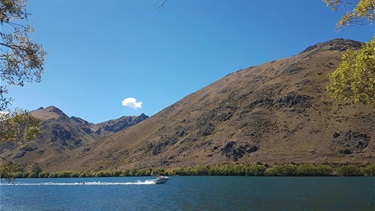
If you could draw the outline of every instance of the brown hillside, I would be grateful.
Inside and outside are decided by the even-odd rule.
[[[348,40],[337,39],[309,47],[299,54],[289,58],[270,62],[259,66],[243,69],[228,75],[220,80],[188,96],[135,126],[116,133],[90,145],[90,150],[75,149],[64,155],[66,159],[57,158],[54,163],[40,163],[46,170],[117,169],[129,167],[151,167],[205,165],[233,162],[249,163],[262,162],[274,163],[291,162],[314,163],[329,162],[354,163],[375,161],[375,109],[347,102],[337,102],[330,98],[325,89],[328,82],[328,76],[339,64],[342,53],[347,49],[357,49],[362,43]]]
[[[106,121],[98,124],[94,124],[77,117],[69,117],[59,109],[53,106],[50,106],[46,108],[40,108],[30,113],[41,121],[40,124],[41,133],[36,140],[33,140],[25,144],[19,145],[11,143],[0,145],[0,156],[15,161],[18,163],[40,163],[41,165],[52,166],[56,165],[56,163],[60,163],[69,158],[68,152],[74,150],[89,151],[91,145],[102,137],[109,135],[136,124],[149,117],[143,114],[139,116],[124,116],[118,119]]]
[[[1,156],[19,163],[48,163],[52,158],[52,160],[61,155],[61,159],[66,159],[65,154],[67,152],[77,148],[83,147],[99,139],[100,138],[92,133],[89,125],[80,124],[69,117],[59,109],[53,106],[50,106],[46,108],[40,108],[37,110],[31,112],[32,115],[40,120],[40,125],[41,133],[36,140],[29,141],[28,143],[19,145],[11,144],[0,146],[0,152]]]

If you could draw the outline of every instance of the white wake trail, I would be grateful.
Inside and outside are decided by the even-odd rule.
[[[95,182],[97,181],[91,182],[83,182],[85,181],[74,182],[68,183],[70,182],[51,182],[31,183],[21,183],[23,182],[15,183],[1,183],[0,185],[9,186],[15,185],[16,186],[81,186],[85,185],[92,186],[107,186],[126,185],[152,185],[156,183],[152,180],[146,180],[146,181],[126,182]]]

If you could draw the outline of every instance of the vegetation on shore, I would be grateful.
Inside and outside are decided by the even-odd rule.
[[[138,176],[168,175],[169,176],[375,176],[375,163],[371,163],[366,165],[342,164],[296,164],[292,163],[276,164],[271,165],[269,164],[255,163],[257,164],[228,164],[209,166],[181,167],[171,168],[146,168],[142,169],[132,168],[117,171],[103,170],[93,172],[89,171],[74,171],[46,172],[36,165],[32,166],[27,172],[22,168],[16,169],[11,173],[2,172],[1,178],[58,178],[107,177]]]

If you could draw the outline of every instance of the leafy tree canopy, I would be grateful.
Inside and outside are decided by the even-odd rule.
[[[342,62],[334,72],[330,76],[330,84],[327,88],[333,97],[340,100],[352,100],[355,102],[375,107],[375,36],[372,40],[363,45],[361,49],[353,51],[354,50],[348,50],[342,57]],[[348,11],[337,24],[337,28],[344,26],[354,25],[373,24],[375,17],[375,0],[355,0],[351,1],[345,0],[323,0],[326,4],[335,10],[342,6],[355,5],[355,7],[352,11]]]
[[[356,5],[354,9],[352,11],[348,11],[341,19],[338,23],[337,26],[339,28],[343,26],[347,26],[355,24],[371,24],[374,22],[375,18],[375,1],[373,0],[323,0],[327,5],[328,6],[332,7],[333,10],[337,10],[340,6],[355,5]]]
[[[6,113],[0,114],[0,143],[9,142],[17,142],[21,143],[35,138],[39,133],[39,120],[34,117],[29,113],[21,110],[14,112],[10,113]]]
[[[2,82],[12,85],[24,86],[25,82],[39,82],[41,78],[41,73],[43,72],[44,58],[46,53],[40,44],[35,43],[31,40],[30,35],[33,31],[32,26],[27,23],[27,19],[30,14],[26,10],[27,0],[0,0],[0,22],[2,29],[0,33],[0,78]],[[6,109],[11,100],[4,95],[8,93],[6,86],[0,86],[0,112]]]
[[[23,111],[9,112],[7,109],[12,100],[6,96],[8,92],[6,85],[24,86],[25,82],[40,82],[41,74],[43,71],[44,60],[46,53],[40,44],[35,43],[31,40],[30,35],[33,31],[32,27],[28,22],[28,18],[30,14],[26,11],[27,0],[0,0],[0,23],[1,27],[0,36],[0,143],[11,141],[16,142],[34,139],[38,132],[39,122],[29,114]]]
[[[349,50],[342,55],[342,62],[334,72],[330,76],[330,85],[327,87],[332,96],[340,100],[347,100],[351,99],[356,102],[375,107],[375,36],[371,41],[362,46],[359,50]]]

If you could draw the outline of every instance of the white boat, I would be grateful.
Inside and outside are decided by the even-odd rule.
[[[155,184],[162,184],[166,183],[169,179],[169,177],[165,176],[160,176],[156,177],[156,178],[152,180]]]

